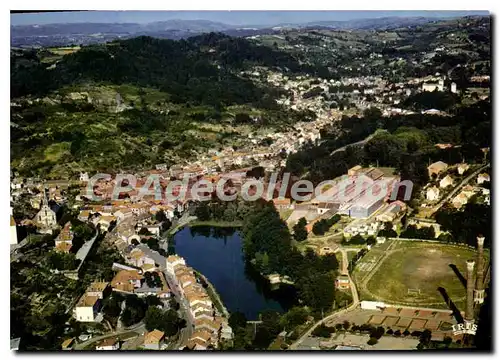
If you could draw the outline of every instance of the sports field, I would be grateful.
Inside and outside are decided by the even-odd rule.
[[[461,275],[466,279],[466,260],[476,258],[476,252],[469,248],[419,242],[407,242],[399,241],[397,245],[390,250],[379,266],[369,278],[362,290],[366,296],[390,303],[397,303],[404,304],[446,306],[443,296],[438,288],[444,288],[447,294],[457,306],[463,303],[466,292],[465,287],[459,276],[453,269],[453,264]]]

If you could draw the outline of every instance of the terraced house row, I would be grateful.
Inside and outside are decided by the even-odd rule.
[[[197,282],[193,269],[187,266],[183,258],[176,255],[172,255],[167,258],[167,266],[166,270],[173,280],[175,285],[181,294],[186,300],[188,307],[187,311],[190,318],[190,322],[194,325],[194,331],[186,346],[194,350],[204,350],[210,347],[217,347],[219,340],[232,338],[232,331],[228,324],[226,319],[218,315],[213,303],[203,286]]]

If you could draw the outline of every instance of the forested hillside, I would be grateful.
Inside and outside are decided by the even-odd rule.
[[[11,153],[13,169],[25,174],[58,177],[83,170],[98,171],[134,167],[151,167],[158,163],[173,162],[178,158],[188,158],[205,149],[226,146],[238,146],[238,134],[227,128],[239,114],[246,114],[248,119],[257,119],[261,125],[277,126],[303,120],[306,114],[285,109],[275,101],[284,90],[253,81],[241,74],[242,70],[258,65],[275,68],[279,65],[281,71],[299,72],[308,70],[293,56],[266,46],[256,45],[247,40],[211,33],[179,41],[165,40],[143,37],[84,47],[51,62],[44,50],[13,50],[11,57]]]

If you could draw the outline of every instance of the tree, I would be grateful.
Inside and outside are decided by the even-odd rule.
[[[369,121],[374,121],[378,120],[382,118],[382,114],[381,110],[375,107],[371,107],[366,109],[365,109],[363,113],[364,118]]]
[[[200,221],[205,221],[209,220],[211,216],[209,208],[206,202],[202,201],[198,203],[194,214]]]
[[[320,220],[313,224],[312,230],[315,235],[324,235],[325,231],[324,227],[324,223]]]
[[[228,320],[229,325],[233,330],[239,328],[245,328],[247,323],[247,319],[243,312],[236,311],[231,313]]]
[[[155,306],[150,306],[147,310],[145,314],[144,321],[145,326],[148,331],[152,331],[155,329],[162,329],[164,325],[163,312],[163,311]]]
[[[334,275],[332,271],[327,273],[319,274],[311,274],[299,279],[297,283],[297,287],[299,290],[300,297],[304,302],[306,304],[317,310],[327,310],[331,308],[335,295]]]
[[[432,333],[430,330],[426,329],[422,332],[422,333],[420,337],[420,343],[425,347],[427,347],[430,343],[432,337]]]
[[[137,323],[143,319],[145,315],[146,309],[146,305],[143,300],[134,295],[128,295],[125,301],[125,308],[122,313],[120,319],[125,326],[130,326]]]
[[[180,306],[179,304],[176,300],[174,296],[171,296],[169,300],[169,308],[170,308],[177,311],[177,309],[178,311]]]
[[[168,220],[168,219],[164,211],[163,210],[159,210],[155,215],[155,218],[157,222],[161,222],[160,223],[165,221]]]
[[[345,320],[343,323],[343,327],[345,331],[348,331],[351,325],[349,322],[350,321]]]
[[[370,336],[375,338],[378,339],[379,339],[384,335],[385,331],[383,327],[380,326],[375,329],[375,328],[370,331]]]
[[[121,311],[121,301],[123,300],[115,296],[114,292],[112,295],[107,298],[103,300],[103,310],[102,310],[104,314],[112,318],[118,317],[120,315]]]
[[[351,244],[365,244],[366,242],[366,241],[360,234],[356,234],[350,239],[348,243]]]
[[[157,306],[163,307],[163,303],[157,296],[149,295],[144,299],[146,304],[148,307]]]
[[[393,224],[390,222],[385,222],[384,224],[384,228],[378,232],[378,236],[385,237],[397,237],[397,235],[396,231],[393,230]]]
[[[329,338],[334,331],[335,331],[333,327],[329,327],[322,323],[320,325],[315,328],[311,334],[316,337]]]
[[[152,235],[149,230],[145,227],[144,227],[140,229],[138,233],[140,235]]]
[[[378,340],[377,338],[372,337],[368,340],[367,344],[369,345],[373,345],[377,344]]]
[[[444,343],[446,348],[448,348],[451,344],[453,340],[451,337],[447,336],[445,336],[443,340],[443,344]]]
[[[303,217],[299,219],[299,221],[293,226],[294,236],[295,240],[300,242],[306,240],[308,234],[306,228],[307,223],[306,219]]]
[[[77,268],[80,261],[76,259],[75,254],[71,253],[65,253],[57,251],[50,251],[46,259],[47,264],[50,268],[60,270],[73,270]]]
[[[307,310],[303,307],[293,307],[286,313],[282,316],[280,321],[282,326],[287,329],[292,329],[296,327],[305,323],[307,319],[309,314]]]
[[[144,318],[144,322],[147,330],[150,331],[157,329],[164,332],[166,336],[171,336],[176,335],[180,328],[185,327],[185,321],[181,320],[178,315],[176,311],[171,309],[165,312],[156,306],[150,306],[147,310]]]

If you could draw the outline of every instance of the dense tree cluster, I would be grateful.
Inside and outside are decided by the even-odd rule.
[[[144,280],[149,288],[162,288],[163,284],[160,275],[156,272],[145,272],[144,276]]]
[[[66,253],[54,250],[49,253],[47,257],[47,264],[51,269],[64,270],[73,270],[77,268],[80,262],[81,261],[76,259],[75,254],[71,253]]]
[[[150,331],[157,329],[164,332],[166,336],[172,336],[178,333],[179,330],[186,326],[186,321],[178,317],[177,311],[170,309],[165,311],[156,306],[150,306],[147,310],[144,317],[144,322],[147,330]]]
[[[134,295],[128,295],[125,300],[125,308],[121,314],[120,319],[125,326],[130,326],[136,324],[141,321],[144,317],[148,308],[144,300]]]
[[[240,198],[234,201],[223,201],[216,199],[214,193],[214,199],[210,201],[199,201],[194,204],[194,215],[201,221],[215,220],[220,221],[226,221],[230,222],[243,220],[247,215],[250,210],[250,203]]]
[[[57,71],[47,70],[48,66],[40,61],[35,52],[15,53],[11,57],[12,72],[11,81],[11,90],[13,97],[29,94],[44,94],[61,86],[85,81],[108,82],[116,84],[133,84],[143,87],[155,87],[172,95],[172,100],[179,103],[211,104],[216,106],[246,103],[264,104],[266,96],[274,97],[278,90],[272,90],[274,94],[265,89],[259,89],[251,81],[235,75],[236,71],[257,65],[286,68],[290,71],[300,72],[309,70],[289,54],[264,46],[257,45],[243,38],[234,38],[220,34],[210,33],[179,41],[152,38],[143,36],[126,40],[117,40],[105,45],[91,45],[83,47],[80,51],[65,56],[57,63]]]
[[[339,214],[335,214],[334,216],[328,219],[322,219],[314,223],[313,226],[312,230],[315,235],[323,235],[327,232],[328,232],[331,227],[339,221],[341,217]]]
[[[404,231],[400,234],[400,237],[405,238],[427,239],[430,240],[435,239],[435,232],[433,226],[417,228],[417,226],[413,225],[408,225]]]
[[[481,204],[467,203],[462,210],[457,210],[451,207],[443,207],[435,215],[436,220],[441,226],[441,231],[447,231],[452,235],[443,239],[448,241],[475,246],[477,242],[476,238],[479,233],[486,237],[484,247],[490,247],[491,243],[491,206]]]
[[[404,105],[415,109],[420,111],[421,110],[436,109],[446,111],[451,110],[459,101],[458,96],[452,93],[434,90],[433,92],[425,91],[411,96],[405,100]]]
[[[271,202],[261,201],[255,202],[255,204],[251,211],[245,219],[242,231],[244,242],[244,252],[247,259],[253,262],[262,274],[277,273],[288,276],[294,281],[301,300],[306,304],[317,310],[326,310],[332,307],[335,296],[334,278],[339,265],[335,255],[319,256],[310,248],[303,254],[291,246],[291,236],[288,229]]]
[[[372,109],[365,111],[364,117],[343,117],[339,124],[322,133],[323,142],[319,145],[310,144],[287,158],[287,170],[298,176],[308,173],[307,177],[316,183],[346,174],[348,169],[358,164],[365,165],[395,167],[403,180],[408,179],[413,182],[415,191],[428,181],[426,168],[430,163],[441,160],[448,163],[469,162],[480,162],[484,160],[484,155],[479,148],[491,146],[491,104],[487,101],[482,101],[470,106],[457,109],[453,116],[447,117],[421,114],[393,116],[389,119],[382,119],[379,111]],[[333,152],[339,148],[362,140],[374,133],[376,129],[380,129],[368,142],[355,146],[349,146],[343,151]],[[443,150],[435,147],[439,143],[449,143],[456,146]]]
[[[306,227],[307,223],[306,219],[303,217],[299,219],[299,220],[293,227],[294,235],[293,235],[295,240],[300,242],[306,240],[308,235]]]

